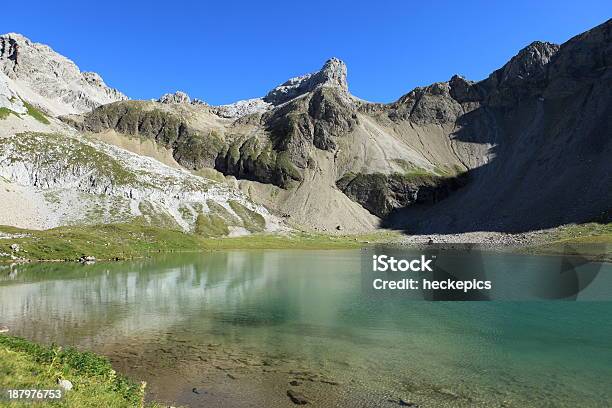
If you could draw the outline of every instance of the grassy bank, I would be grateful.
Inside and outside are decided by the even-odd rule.
[[[68,380],[73,386],[72,390],[65,391],[61,400],[37,403],[36,407],[105,407],[112,408],[143,407],[145,384],[137,384],[115,373],[107,359],[89,352],[80,352],[75,349],[39,345],[20,338],[0,335],[0,389],[59,389],[58,380]],[[11,402],[10,407],[32,407],[32,402]],[[149,407],[158,407],[154,404]]]
[[[89,226],[66,226],[42,231],[28,230],[5,226],[0,226],[0,233],[8,238],[0,240],[0,253],[32,260],[75,260],[84,255],[93,256],[100,260],[126,259],[145,256],[152,253],[182,251],[199,251],[223,249],[329,249],[358,248],[369,244],[390,241],[398,237],[396,233],[386,232],[358,235],[335,236],[301,233],[273,234],[257,234],[241,237],[209,238],[176,230],[168,229],[136,223],[128,224],[112,224]],[[19,245],[20,251],[15,253],[10,249],[13,244]],[[0,260],[10,261],[11,257],[3,256]]]
[[[216,238],[135,222],[126,224],[110,224],[87,226],[66,226],[42,231],[21,229],[7,226],[0,227],[0,261],[12,262],[11,255],[34,261],[43,260],[74,261],[85,255],[95,257],[99,260],[118,260],[142,257],[157,253],[244,249],[347,249],[364,247],[369,245],[399,241],[402,235],[396,232],[380,231],[368,234],[350,235],[331,235],[296,232],[280,234],[266,234],[262,233],[233,238],[227,237]],[[552,231],[541,243],[522,249],[521,252],[540,254],[554,254],[581,255],[602,260],[612,261],[612,224],[590,223],[560,227]],[[14,252],[10,247],[14,244],[20,245],[20,252]]]
[[[612,223],[586,223],[584,224],[564,226],[554,229],[543,243],[525,248],[523,252],[535,254],[564,255],[581,256],[590,259],[600,261],[612,262]]]

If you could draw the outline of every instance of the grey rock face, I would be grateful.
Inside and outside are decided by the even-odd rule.
[[[216,106],[211,110],[219,116],[226,118],[237,118],[256,113],[264,112],[272,108],[271,104],[266,102],[261,98],[255,98],[246,100],[238,101],[232,104]]]
[[[543,70],[545,65],[549,63],[551,59],[558,51],[561,46],[547,42],[535,41],[523,49],[498,71],[494,74],[498,77],[498,83],[501,85],[509,81],[526,79],[526,78],[540,74]]]
[[[281,152],[300,173],[307,167],[313,149],[332,151],[337,147],[338,139],[348,135],[357,126],[357,108],[346,96],[343,90],[337,87],[330,87],[322,86],[304,95],[304,97],[292,100],[263,116],[262,120],[274,143],[274,150]]]
[[[158,102],[166,104],[176,103],[179,104],[189,104],[192,102],[190,97],[184,92],[180,91],[175,91],[177,92],[170,94],[171,93],[164,94],[160,99],[159,97]]]
[[[0,74],[9,85],[17,84],[19,88],[25,88],[29,90],[27,97],[28,101],[52,115],[70,114],[87,112],[100,105],[126,99],[127,97],[115,89],[110,88],[106,85],[98,74],[88,72],[82,73],[76,65],[70,60],[57,53],[46,45],[35,43],[20,34],[10,33],[0,36]]]
[[[324,65],[320,71],[310,74],[290,79],[281,85],[275,88],[264,97],[264,101],[275,105],[279,105],[306,93],[311,92],[320,86],[328,86],[335,87],[343,91],[348,92],[347,78],[347,69],[345,63],[336,58],[330,58]]]
[[[431,84],[430,86],[417,88],[402,97],[396,102],[385,107],[390,119],[396,122],[408,120],[417,124],[448,123],[454,123],[463,112],[461,105],[451,94],[451,85],[447,82]],[[469,92],[469,84],[465,82],[463,90],[456,92],[465,97]],[[461,81],[457,79],[454,82],[455,85]]]
[[[315,90],[310,100],[308,108],[308,113],[313,126],[313,134],[312,141],[314,146],[322,150],[326,150],[333,151],[336,147],[336,138],[346,135],[354,128],[357,123],[357,118],[355,106],[350,103],[340,93],[323,88]]]
[[[343,62],[336,58],[331,58],[325,63],[320,71],[290,79],[284,83],[270,91],[265,97],[243,100],[230,104],[211,107],[212,112],[223,118],[238,118],[248,115],[267,112],[276,107],[315,90],[319,87],[325,86],[332,87],[340,90],[348,95],[347,74],[346,66]]]
[[[23,114],[27,112],[27,109],[17,93],[10,88],[5,78],[0,75],[0,108],[5,108],[19,114]]]
[[[482,100],[482,95],[479,91],[477,87],[474,86],[474,82],[466,79],[458,75],[454,75],[449,82],[449,86],[450,88],[449,93],[451,97],[455,100],[460,103],[471,102],[478,102]]]

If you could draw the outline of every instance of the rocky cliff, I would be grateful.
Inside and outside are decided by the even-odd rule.
[[[112,102],[127,99],[122,93],[107,86],[99,75],[93,72],[81,72],[74,62],[57,53],[45,45],[33,42],[20,34],[11,33],[0,35],[0,104],[2,99],[2,82],[31,104],[51,115],[58,115],[87,112],[98,106]]]
[[[471,167],[468,174],[472,181],[447,199],[433,206],[421,206],[405,209],[387,220],[387,225],[402,225],[411,232],[456,232],[486,230],[515,232],[552,227],[564,224],[594,220],[608,222],[612,201],[612,118],[612,20],[605,23],[558,46],[548,43],[534,42],[521,51],[506,64],[481,82],[468,84],[453,98],[463,105],[471,103],[471,110],[458,115],[455,121],[457,128],[449,137],[465,142],[490,146],[487,160],[480,165]]]

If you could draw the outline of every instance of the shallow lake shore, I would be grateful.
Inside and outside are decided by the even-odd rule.
[[[167,405],[248,407],[253,406],[288,407],[305,398],[312,406],[395,407],[402,401],[424,407],[476,407],[577,406],[601,406],[602,398],[612,398],[603,383],[611,374],[608,362],[609,305],[604,302],[421,302],[399,297],[372,298],[362,291],[360,269],[363,250],[235,250],[165,254],[155,258],[87,265],[72,263],[34,263],[15,266],[9,275],[0,275],[0,316],[12,334],[43,344],[70,345],[108,357],[116,371],[148,384],[146,398]]]

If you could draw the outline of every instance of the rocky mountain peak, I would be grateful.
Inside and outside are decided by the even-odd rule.
[[[559,45],[547,42],[535,41],[524,48],[506,64],[501,68],[498,79],[502,83],[517,79],[522,80],[540,73],[545,65],[549,63],[552,57],[556,54],[559,49]]]
[[[115,89],[109,88],[98,74],[91,72],[81,72],[75,63],[56,52],[46,45],[33,42],[21,34],[9,33],[0,36],[0,74],[1,78],[13,92],[52,115],[60,115],[86,112],[100,105],[126,99],[127,97]]]
[[[345,63],[337,58],[333,57],[326,62],[319,73],[322,85],[336,86],[344,90],[348,91],[347,76],[347,68]]]
[[[192,102],[190,97],[185,92],[179,91],[174,92],[176,93],[165,93],[162,97],[158,99],[158,102],[166,104],[176,103],[183,104],[189,104]]]
[[[321,86],[328,86],[337,88],[348,93],[347,74],[347,69],[345,63],[336,58],[331,58],[325,62],[321,70],[313,73],[298,77],[292,78],[269,92],[263,99],[266,102],[275,105],[279,105],[304,94],[312,91]]]

